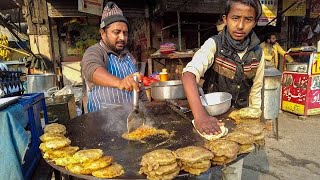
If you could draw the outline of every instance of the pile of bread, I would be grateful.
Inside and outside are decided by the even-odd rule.
[[[213,153],[206,149],[201,147],[193,146],[188,146],[188,147],[177,149],[176,151],[172,151],[168,149],[160,149],[149,152],[145,154],[142,158],[141,162],[141,166],[139,173],[142,174],[146,174],[148,179],[155,180],[162,180],[173,179],[179,174],[180,170],[183,170],[190,173],[190,174],[199,175],[202,173],[207,171],[211,166],[211,160],[213,156]]]
[[[229,114],[229,117],[233,119],[236,122],[237,126],[234,132],[237,131],[241,131],[245,133],[250,134],[253,136],[254,140],[254,144],[258,147],[263,147],[265,144],[265,125],[259,121],[262,113],[263,112],[259,109],[251,108],[246,107],[248,108],[243,108],[239,110],[233,112]]]
[[[139,163],[143,166],[141,167],[139,173],[142,174],[146,174],[148,179],[157,180],[172,179],[178,175],[180,171],[180,167],[178,165],[177,161],[176,156],[173,151],[166,149],[158,149],[145,154],[142,158],[141,163]]]
[[[179,165],[180,165],[181,169],[194,175],[199,175],[202,173],[207,171],[211,166],[211,160],[214,156],[213,153],[206,149],[201,147],[193,146],[187,146],[189,147],[181,148],[176,150],[175,153],[177,157]]]
[[[242,154],[252,152],[257,147],[259,148],[264,146],[265,138],[264,128],[264,124],[260,122],[261,110],[252,108],[244,108],[232,112],[228,115],[236,122],[237,126],[229,133],[227,128],[221,125],[221,133],[216,135],[205,135],[198,133],[207,140],[204,147],[211,151],[214,155],[211,162],[215,165],[225,165],[235,160],[239,154]]]
[[[113,178],[124,174],[124,169],[119,163],[113,162],[113,158],[110,156],[104,156],[102,149],[89,149],[79,150],[79,146],[71,146],[71,140],[65,137],[66,131],[66,127],[60,124],[56,123],[51,123],[53,124],[46,125],[44,129],[44,134],[40,138],[42,142],[39,148],[42,150],[44,158],[60,166],[64,166],[68,170],[73,173],[78,174],[89,175],[91,174],[96,177],[101,178]]]
[[[211,151],[214,155],[213,159],[213,164],[220,165],[224,165],[229,163],[236,159],[237,155],[252,152],[256,146],[260,147],[264,145],[264,135],[263,131],[264,127],[262,123],[258,122],[250,122],[249,124],[245,123],[239,125],[235,128],[233,132],[229,133],[225,138],[205,142],[205,147]]]

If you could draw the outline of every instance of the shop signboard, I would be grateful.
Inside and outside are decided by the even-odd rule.
[[[305,17],[306,15],[306,1],[304,0],[282,0],[283,4],[282,8],[283,10],[287,8],[294,3],[295,3],[295,5],[289,9],[289,10],[284,13],[285,16],[301,16]]]
[[[93,14],[96,15],[101,16],[103,8],[103,0],[78,0],[78,9],[80,12],[84,12],[89,14]]]
[[[313,18],[318,18],[320,15],[320,0],[311,0],[310,9],[310,17]]]
[[[311,76],[310,79],[311,84],[310,85],[310,89],[308,93],[308,108],[307,115],[313,115],[320,114],[320,75],[315,75],[317,76]]]
[[[262,7],[262,14],[258,22],[258,26],[264,26],[269,23],[272,19],[276,18],[277,14],[278,0],[260,0]],[[276,26],[276,20],[269,24],[275,26]]]
[[[320,54],[318,53],[313,53],[311,57],[312,59],[312,69],[311,73],[312,75],[319,74],[320,74]]]
[[[291,112],[296,114],[303,115],[304,115],[306,101],[308,81],[308,75],[304,73],[300,73],[292,72],[294,73],[286,72],[285,72],[282,77],[282,102],[281,106],[283,110]]]

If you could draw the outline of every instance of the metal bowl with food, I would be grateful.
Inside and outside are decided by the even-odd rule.
[[[183,85],[181,80],[168,80],[170,81],[166,81],[154,83],[151,84],[151,97],[156,100],[161,100],[180,99],[185,99],[186,97],[184,91]]]
[[[231,102],[232,96],[230,93],[224,92],[215,92],[213,93],[205,94],[205,96],[208,102],[208,104],[204,101],[202,97],[200,97],[201,102],[202,104],[206,109],[209,115],[214,116],[220,115],[228,111],[231,106]]]

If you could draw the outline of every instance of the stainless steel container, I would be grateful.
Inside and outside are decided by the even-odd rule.
[[[281,79],[281,73],[278,69],[274,68],[267,68],[263,71],[265,72],[264,77],[263,99],[264,105],[264,110],[263,108],[264,115],[264,119],[268,120],[277,118],[279,114],[280,106],[280,98],[281,96],[280,91],[281,87],[280,83]]]
[[[295,63],[286,63],[286,69],[287,71],[296,72],[307,73],[308,69],[308,63],[299,63],[293,62]]]
[[[31,75],[27,75],[27,91],[28,93],[43,92],[43,93],[47,91],[48,89],[56,86],[56,75],[54,74],[33,74]]]
[[[183,85],[181,80],[169,80],[171,81],[167,81],[154,83],[151,85],[151,97],[156,100],[160,100],[179,99],[185,99],[186,97],[184,91]]]
[[[208,104],[207,106],[202,97],[200,97],[201,102],[207,111],[209,115],[214,116],[220,115],[228,111],[231,106],[231,102],[232,96],[230,93],[224,92],[215,92],[213,93],[205,94],[205,96],[208,102]]]

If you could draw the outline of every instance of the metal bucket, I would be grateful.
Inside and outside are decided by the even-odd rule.
[[[31,75],[27,75],[27,92],[30,93],[41,92],[46,93],[47,90],[51,88],[56,86],[56,75],[54,74],[33,74]]]
[[[263,99],[264,105],[264,110],[263,108],[264,114],[264,119],[268,120],[277,118],[279,114],[280,106],[280,98],[281,96],[280,91],[281,87],[280,83],[281,79],[281,73],[278,69],[274,68],[267,68],[263,71],[265,71],[264,80],[264,89],[263,87],[264,93]]]

